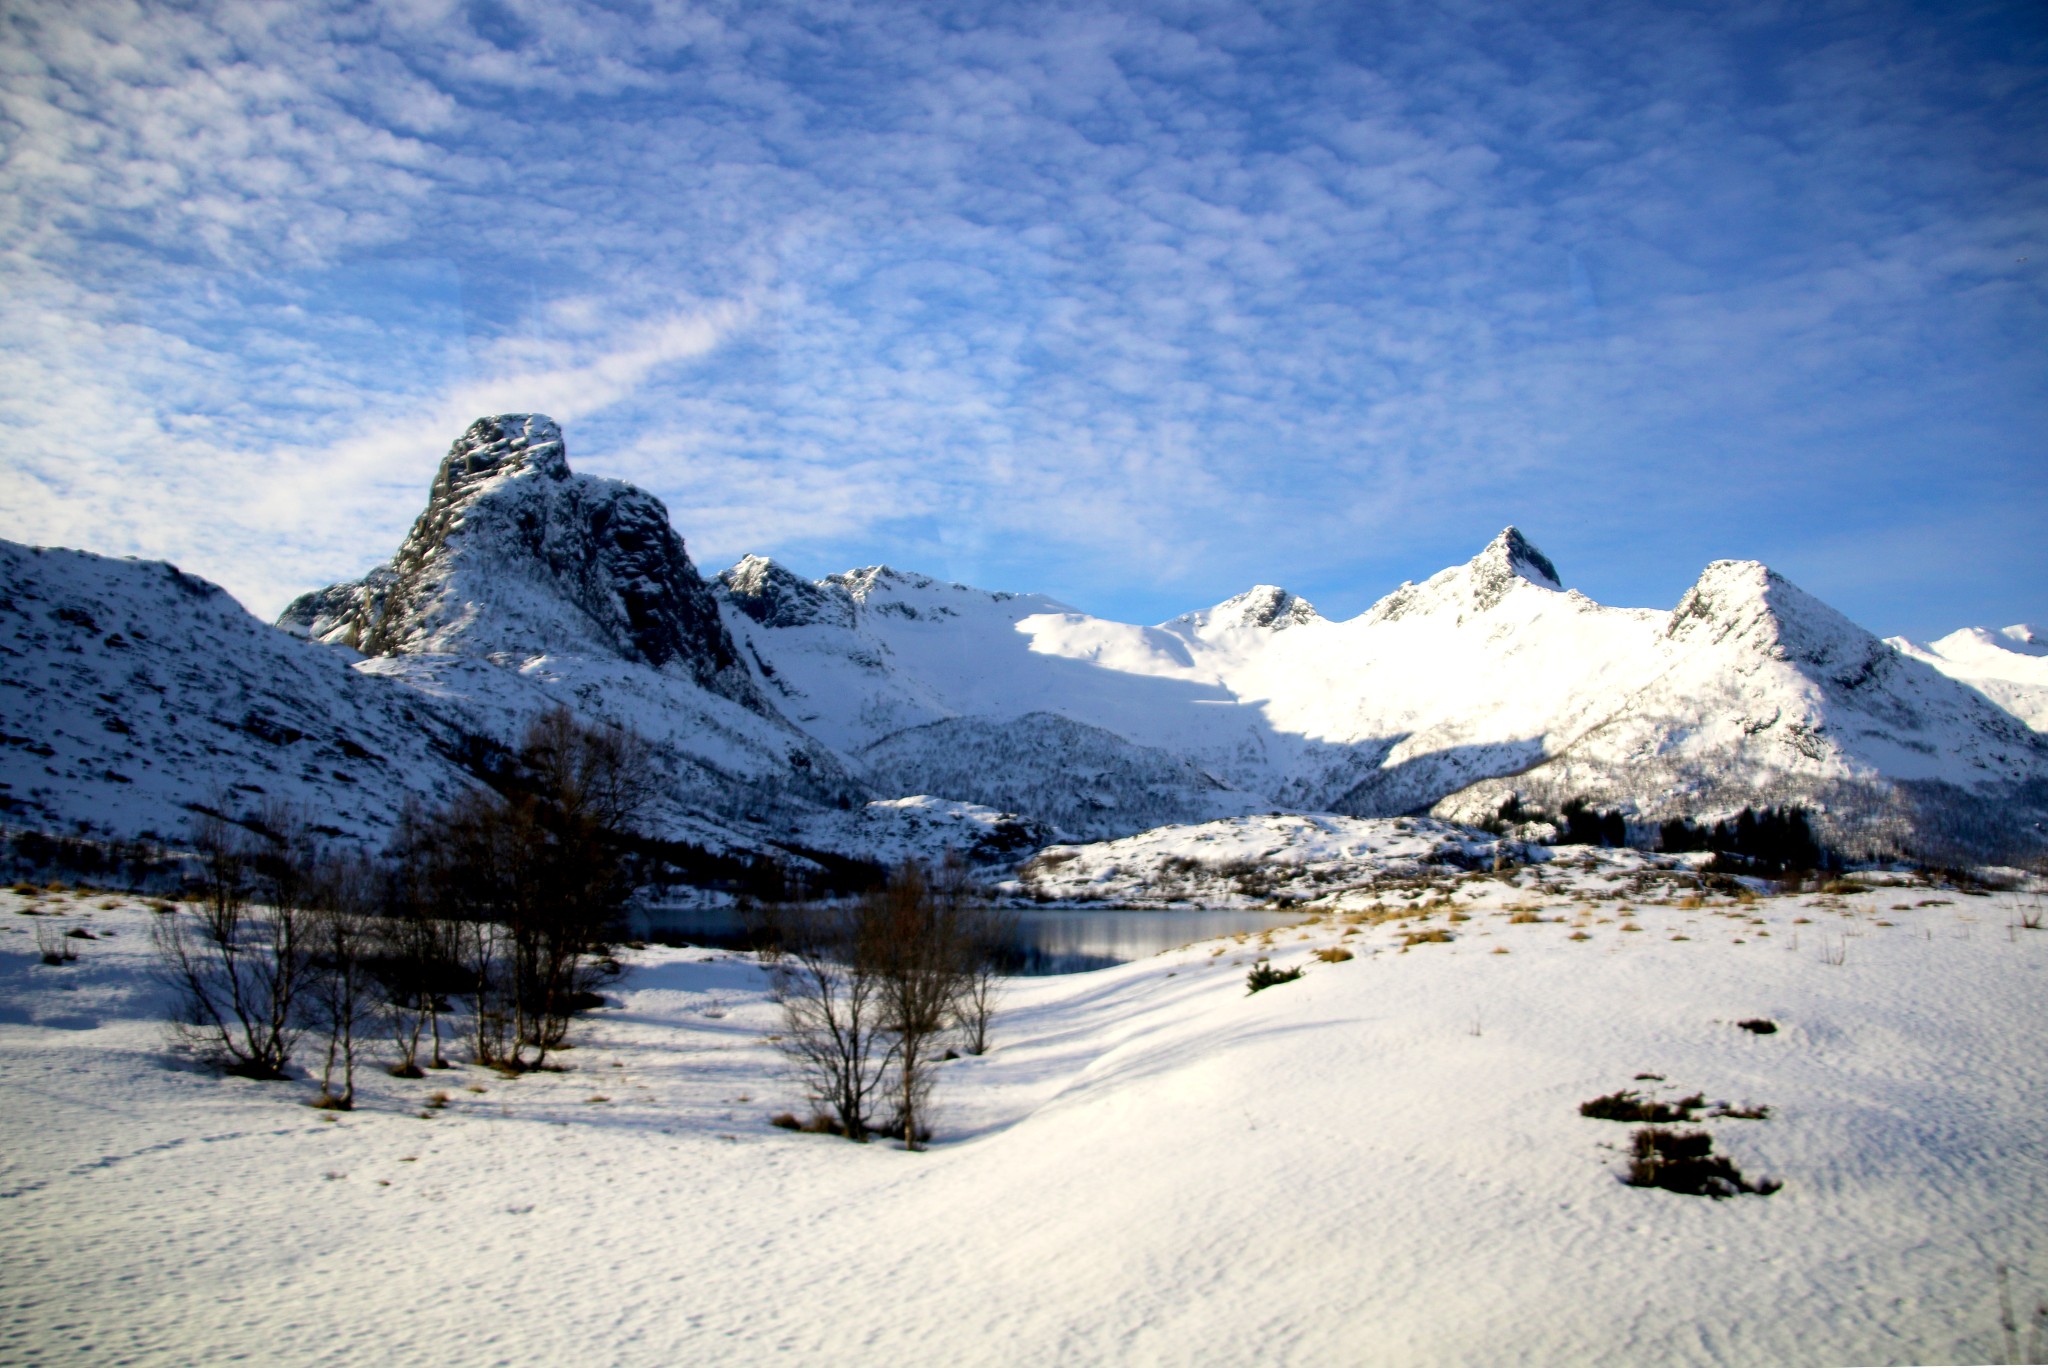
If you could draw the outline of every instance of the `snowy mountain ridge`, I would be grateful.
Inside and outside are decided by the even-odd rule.
[[[798,722],[836,747],[883,789],[926,791],[1031,813],[1092,838],[1273,808],[1378,816],[1431,810],[1466,821],[1488,820],[1513,801],[1556,809],[1572,798],[1620,809],[1640,825],[1789,801],[1816,808],[1834,839],[1886,844],[1938,827],[1952,841],[1989,822],[1995,842],[2030,841],[2048,761],[2042,738],[1982,695],[1914,662],[1759,563],[1713,563],[1671,612],[1610,608],[1564,587],[1556,566],[1517,529],[1507,528],[1469,562],[1393,591],[1355,619],[1333,623],[1281,588],[1265,586],[1151,628],[1107,621],[1029,596],[997,595],[896,572],[861,571],[812,583],[841,607],[797,619],[753,606],[764,595],[746,561],[719,577],[743,652],[785,695]]]
[[[1814,810],[1825,837],[1853,849],[2022,855],[2048,847],[2048,749],[2029,701],[2048,698],[2048,651],[2028,629],[1958,633],[1929,648],[1884,642],[1756,562],[1715,561],[1671,611],[1607,607],[1566,586],[1556,564],[1511,526],[1465,563],[1395,589],[1355,618],[1337,622],[1271,584],[1150,627],[1100,619],[1043,595],[986,591],[876,564],[811,581],[760,555],[701,579],[659,501],[632,486],[571,471],[560,429],[542,414],[480,418],[438,466],[425,508],[391,560],[358,579],[300,597],[266,630],[216,590],[160,566],[9,547],[4,731],[0,793],[23,821],[169,831],[208,783],[270,793],[282,771],[269,742],[211,740],[206,764],[190,764],[189,736],[158,736],[191,716],[240,718],[241,697],[266,691],[281,732],[404,759],[374,784],[347,765],[301,765],[292,792],[355,783],[353,831],[379,828],[404,799],[467,782],[458,757],[515,738],[528,717],[558,703],[654,739],[671,774],[667,829],[712,844],[828,839],[894,848],[916,833],[1036,830],[1090,840],[1283,809],[1373,818],[1425,813],[1471,823],[1577,801],[1622,812],[1640,834],[1669,817],[1715,818],[1747,805],[1795,803]],[[156,623],[178,668],[139,684],[125,665],[133,636],[76,627],[103,619]],[[209,639],[232,643],[209,675]],[[141,785],[137,768],[188,778]]]
[[[1922,646],[1903,637],[1887,638],[1888,645],[1976,689],[2038,731],[2048,732],[2048,638],[2024,623],[1999,629],[1965,628]]]

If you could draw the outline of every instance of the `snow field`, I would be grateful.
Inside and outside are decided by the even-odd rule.
[[[1686,890],[1566,853],[1552,865],[1496,876],[1417,876],[1301,926],[1204,944],[1092,974],[1012,982],[990,1056],[946,1064],[938,1090],[940,1144],[923,1155],[774,1130],[766,1117],[802,1103],[767,1038],[777,1023],[756,965],[703,950],[637,950],[607,1009],[582,1018],[569,1072],[509,1079],[468,1066],[411,1082],[366,1073],[360,1110],[339,1116],[302,1106],[312,1087],[217,1078],[166,1055],[148,970],[147,904],[129,897],[0,896],[0,1362],[555,1362],[1754,1363],[1981,1362],[2001,1356],[1995,1266],[2009,1264],[2021,1317],[2048,1291],[2048,1070],[2039,1005],[2048,934],[2019,925],[2027,895],[1977,897],[1907,885],[1746,901]],[[1704,1123],[1747,1175],[1782,1178],[1781,1193],[1716,1202],[1620,1184],[1629,1127],[1579,1117],[1578,1103],[1625,1086],[1771,1106],[1768,1120]],[[40,964],[25,907],[99,933],[67,967]],[[1307,973],[1250,997],[1243,975],[1258,956]],[[1767,1037],[1734,1026],[1751,1016],[1778,1024]],[[1400,947],[1418,929],[1454,937]]]

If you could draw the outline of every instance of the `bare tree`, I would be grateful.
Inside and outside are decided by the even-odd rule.
[[[1010,958],[1018,934],[1016,913],[999,907],[970,891],[962,906],[962,930],[967,958],[955,1013],[966,1054],[981,1056],[989,1049],[991,1029],[1005,977],[1003,971]]]
[[[894,1038],[895,1070],[893,1093],[896,1113],[890,1129],[900,1133],[908,1149],[918,1149],[930,1133],[926,1113],[940,1042],[952,1022],[967,984],[971,950],[963,915],[968,895],[958,870],[936,879],[915,863],[906,863],[893,872],[885,886],[863,897],[865,953],[875,964],[880,979],[885,1026]]]
[[[624,728],[589,726],[560,707],[543,714],[528,728],[520,753],[519,783],[506,813],[526,860],[522,875],[526,894],[512,928],[519,993],[525,1018],[518,1041],[536,1047],[535,1067],[565,1043],[571,1014],[593,991],[631,887],[627,844],[659,791],[659,775],[649,743]]]
[[[306,824],[284,809],[270,809],[251,834],[238,829],[217,812],[203,815],[195,825],[193,846],[200,865],[201,886],[194,913],[180,909],[156,918],[151,929],[160,972],[178,997],[172,1032],[180,1042],[234,1072],[257,1078],[282,1078],[302,1026],[298,998],[310,972],[314,853]]]
[[[390,1072],[399,1077],[416,1078],[424,1076],[418,1060],[424,1036],[430,1040],[429,1068],[448,1068],[441,1024],[446,997],[461,984],[459,963],[460,923],[438,914],[436,896],[439,855],[434,843],[434,828],[422,809],[410,804],[402,813],[379,883],[380,933],[373,966],[382,997],[381,1011],[399,1055]]]
[[[943,1041],[956,1022],[972,1022],[970,1043],[985,1048],[996,991],[995,959],[1002,929],[972,885],[964,865],[952,860],[933,873],[912,862],[893,870],[885,885],[848,904],[806,906],[767,922],[756,938],[777,946],[771,960],[771,983],[784,1014],[783,1049],[795,1059],[815,1101],[830,1110],[844,1134],[859,1140],[875,1130],[902,1136],[907,1148],[918,1149],[930,1135],[929,1102]],[[877,1128],[868,1109],[878,1097],[888,1097],[895,1115]]]
[[[864,1142],[870,1133],[870,1105],[885,1081],[895,1054],[882,1024],[882,984],[873,958],[864,952],[864,904],[809,904],[776,908],[756,926],[756,941],[764,946],[773,996],[783,1010],[784,1028],[778,1043],[794,1064],[814,1104],[828,1112],[842,1135]]]
[[[325,870],[312,923],[313,941],[312,970],[305,998],[311,1023],[326,1037],[319,1106],[340,1110],[353,1109],[359,1033],[373,1018],[372,957],[379,937],[371,913],[376,873],[367,860],[359,856],[331,861]],[[342,1090],[336,1093],[334,1079],[337,1062],[342,1068]]]
[[[432,856],[425,880],[436,917],[459,923],[458,952],[474,1010],[474,1043],[477,1060],[509,1069],[543,1068],[550,1052],[565,1047],[571,1016],[589,995],[608,956],[619,914],[631,892],[631,849],[637,826],[659,789],[660,773],[648,743],[624,729],[586,725],[561,708],[539,716],[528,729],[512,766],[496,777],[494,789],[469,793],[420,820]]]

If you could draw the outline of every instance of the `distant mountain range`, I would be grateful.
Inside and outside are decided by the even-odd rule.
[[[456,790],[535,713],[557,703],[640,730],[657,744],[669,777],[660,819],[667,834],[715,848],[894,856],[954,844],[1013,856],[1059,836],[1089,840],[1255,812],[1422,813],[1473,824],[1557,812],[1570,800],[1622,813],[1638,836],[1669,817],[1720,818],[1744,806],[1798,804],[1843,851],[2017,860],[2048,851],[2048,648],[2027,628],[1965,630],[1929,645],[1880,640],[1759,563],[1716,561],[1671,611],[1605,607],[1566,587],[1559,569],[1513,527],[1474,556],[1337,623],[1273,585],[1151,627],[1105,621],[1040,595],[989,592],[877,566],[809,581],[758,555],[703,579],[657,499],[629,485],[572,472],[559,428],[543,415],[501,415],[472,424],[440,464],[425,508],[390,563],[295,601],[272,628],[252,619],[222,591],[164,565],[0,543],[0,804],[15,825],[174,836],[195,805],[298,801],[337,832],[375,840],[409,796],[432,801]]]

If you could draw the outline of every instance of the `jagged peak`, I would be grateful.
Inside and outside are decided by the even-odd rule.
[[[1482,567],[1499,569],[1544,588],[1561,591],[1564,585],[1553,562],[1528,540],[1516,526],[1508,525],[1468,565],[1476,570]]]
[[[1766,656],[1807,666],[1847,687],[1855,687],[1885,672],[1897,658],[1893,647],[1762,563],[1748,560],[1721,560],[1710,563],[1672,612],[1665,634],[1673,640],[1700,644],[1727,643],[1745,646]]]
[[[478,418],[454,441],[437,474],[435,493],[462,493],[499,478],[533,475],[558,481],[570,477],[564,441],[558,424],[546,414],[504,414]]]
[[[1194,628],[1247,628],[1277,630],[1322,620],[1313,605],[1306,600],[1276,585],[1259,584],[1210,608],[1183,615],[1174,622]]]
[[[920,589],[932,587],[940,583],[927,576],[913,572],[899,571],[885,564],[879,564],[854,569],[828,576],[824,583],[840,586],[854,601],[863,603],[873,594],[891,589],[909,588]],[[962,586],[948,585],[954,589]]]
[[[771,558],[749,553],[730,567],[718,573],[717,579],[735,594],[754,595],[761,593],[772,583],[785,579],[796,580],[800,578]]]
[[[767,627],[792,627],[824,622],[842,626],[851,626],[853,609],[847,593],[837,585],[816,583],[799,576],[771,558],[750,554],[716,576],[727,602],[757,623]]]
[[[1554,563],[1529,541],[1517,527],[1509,525],[1467,563],[1441,571],[1421,584],[1405,583],[1383,598],[1365,613],[1365,621],[1377,623],[1454,610],[1461,621],[1466,613],[1485,613],[1502,603],[1522,584],[1553,592],[1562,592],[1562,584]]]

